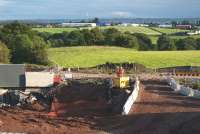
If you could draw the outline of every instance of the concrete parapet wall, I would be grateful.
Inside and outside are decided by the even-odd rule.
[[[52,86],[54,81],[53,82],[54,76],[54,74],[53,73],[45,72],[26,72],[25,75],[26,83],[26,87],[48,87]]]
[[[139,87],[140,82],[137,77],[134,87],[134,89],[131,94],[128,98],[126,102],[123,107],[122,115],[128,115],[130,110],[131,110],[132,105],[133,105],[136,100],[137,99],[140,88]]]

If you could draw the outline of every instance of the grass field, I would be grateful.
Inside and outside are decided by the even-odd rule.
[[[151,29],[156,29],[154,30],[161,32],[159,33],[171,34],[179,32],[188,32],[189,30],[173,29],[169,28],[153,28]]]
[[[172,34],[172,33],[187,31],[187,30],[174,29],[164,28],[151,28],[153,29],[146,27],[140,27],[126,26],[128,27],[122,26],[108,26],[104,27],[100,27],[101,29],[114,28],[115,28],[123,32],[130,31],[128,32],[135,33],[143,33],[149,35],[150,39],[152,40],[153,44],[156,44],[158,39],[158,36],[162,34],[160,33]],[[40,32],[48,32],[53,34],[54,33],[61,33],[65,31],[69,32],[75,30],[79,30],[79,28],[34,28],[32,29]],[[180,39],[188,37],[192,37],[196,39],[196,38],[200,38],[200,35],[194,35],[192,36],[170,36],[171,38],[176,39]],[[154,29],[156,30],[153,30]]]
[[[46,32],[54,34],[55,33],[69,32],[79,29],[77,28],[33,28],[33,30],[40,32]]]
[[[122,32],[124,32],[128,31],[132,33],[144,33],[148,35],[160,35],[160,33],[147,27],[140,27],[126,26],[128,27],[120,26],[108,26],[104,27],[100,27],[100,29],[116,28],[117,29]],[[75,30],[79,29],[77,28],[34,28],[32,29],[40,32],[58,33],[61,33],[65,31],[69,32]]]
[[[143,33],[149,35],[160,35],[162,34],[158,32],[147,27],[141,27],[127,26],[110,26],[108,27],[101,27],[101,29],[114,28],[115,28],[122,32],[126,32],[127,31],[133,33]]]
[[[103,64],[106,62],[113,62],[117,63],[126,62],[135,62],[143,64],[148,67],[152,68],[165,67],[173,66],[192,65],[199,65],[200,67],[200,51],[166,51],[162,52],[160,51],[156,51],[140,52],[130,49],[115,47],[98,47],[94,46],[92,47],[80,47],[56,48],[52,48],[48,50],[49,59],[56,64],[60,65],[64,67],[90,67],[95,66],[99,64]]]

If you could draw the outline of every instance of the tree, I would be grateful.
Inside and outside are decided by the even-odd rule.
[[[94,45],[95,43],[95,37],[93,33],[89,30],[87,29],[85,29],[80,32],[83,34],[85,42],[87,45]]]
[[[150,50],[154,50],[155,48],[155,47],[152,43],[151,39],[146,35],[142,33],[136,33],[138,34],[133,34],[137,37],[139,45],[139,50],[146,51]]]
[[[160,36],[157,42],[158,50],[164,51],[167,50],[176,50],[176,48],[174,40],[170,39],[167,35],[163,35],[161,36]]]
[[[85,45],[86,44],[84,38],[83,34],[79,31],[78,30],[70,32],[66,40],[66,43],[71,46]]]
[[[95,17],[92,21],[94,23],[99,23],[100,19],[99,21],[99,18]]]
[[[179,39],[181,40],[177,41],[176,46],[178,50],[195,50],[197,47],[197,43],[195,39],[190,37],[183,39]]]
[[[23,34],[21,35],[17,35],[13,40],[11,50],[12,57],[11,58],[12,63],[18,64],[23,63],[30,63],[31,57],[30,51],[33,45],[31,39],[27,36],[29,35]]]
[[[11,59],[12,63],[22,63],[41,64],[46,64],[48,60],[46,51],[47,43],[37,35],[39,34],[31,30],[31,28],[24,24],[16,22],[10,24],[9,24],[8,24],[3,27],[0,33],[2,33],[0,35],[3,42],[6,43],[7,47],[10,49],[11,55]]]
[[[180,23],[183,25],[189,25],[191,23],[187,20],[184,20]]]
[[[31,54],[31,59],[30,63],[34,62],[32,63],[34,63],[46,65],[49,63],[47,53],[46,49],[47,51],[47,46],[43,39],[42,38],[38,36],[34,36],[32,40],[33,45],[30,52]]]
[[[1,42],[0,43],[0,63],[9,63],[10,55],[9,54],[9,50],[5,44]]]
[[[130,48],[138,49],[138,41],[136,37],[131,35],[124,34],[120,34],[120,35],[116,37],[115,42],[116,45],[119,46],[123,47]]]
[[[114,28],[110,28],[105,30],[104,31],[105,43],[108,45],[114,45],[115,43],[115,38],[119,36],[121,33],[121,32]]]
[[[93,33],[94,37],[94,43],[98,45],[104,45],[103,42],[104,44],[104,40],[105,38],[102,32],[99,28],[95,28],[90,31]]]
[[[172,21],[171,23],[173,28],[175,28],[177,24],[177,21]]]
[[[199,37],[196,41],[196,50],[200,50],[200,39]]]

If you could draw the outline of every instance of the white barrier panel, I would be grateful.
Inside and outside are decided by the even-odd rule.
[[[66,73],[64,76],[65,79],[72,79],[73,77],[72,73]]]
[[[49,87],[53,85],[53,81],[54,75],[53,73],[45,72],[27,72],[25,73],[26,81],[26,87]]]
[[[200,98],[200,91],[192,89],[193,88],[186,87],[179,84],[172,78],[167,78],[166,80],[169,84],[173,90],[183,95],[188,96],[195,98]]]
[[[194,98],[199,98],[200,100],[200,91],[196,90],[194,90]]]
[[[132,106],[136,100],[138,96],[139,88],[139,83],[140,83],[138,79],[137,79],[135,83],[133,92],[131,94],[127,100],[124,106],[123,107],[122,115],[128,115],[129,111],[130,111]]]
[[[3,95],[9,91],[6,89],[0,89],[0,95]]]

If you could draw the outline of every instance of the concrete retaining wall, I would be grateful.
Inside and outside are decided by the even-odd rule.
[[[136,100],[137,99],[140,88],[139,87],[140,82],[139,81],[137,77],[134,87],[134,89],[129,97],[126,102],[124,106],[123,107],[122,115],[128,115],[129,111],[130,111],[132,106]]]
[[[53,81],[54,75],[53,73],[45,72],[27,72],[25,73],[26,83],[26,87],[49,87],[53,85]]]
[[[200,100],[200,91],[192,89],[193,88],[182,86],[184,85],[179,85],[181,84],[177,83],[175,79],[171,78],[167,78],[166,80],[167,82],[173,90],[181,94],[182,95],[189,96],[195,98],[199,98]]]

